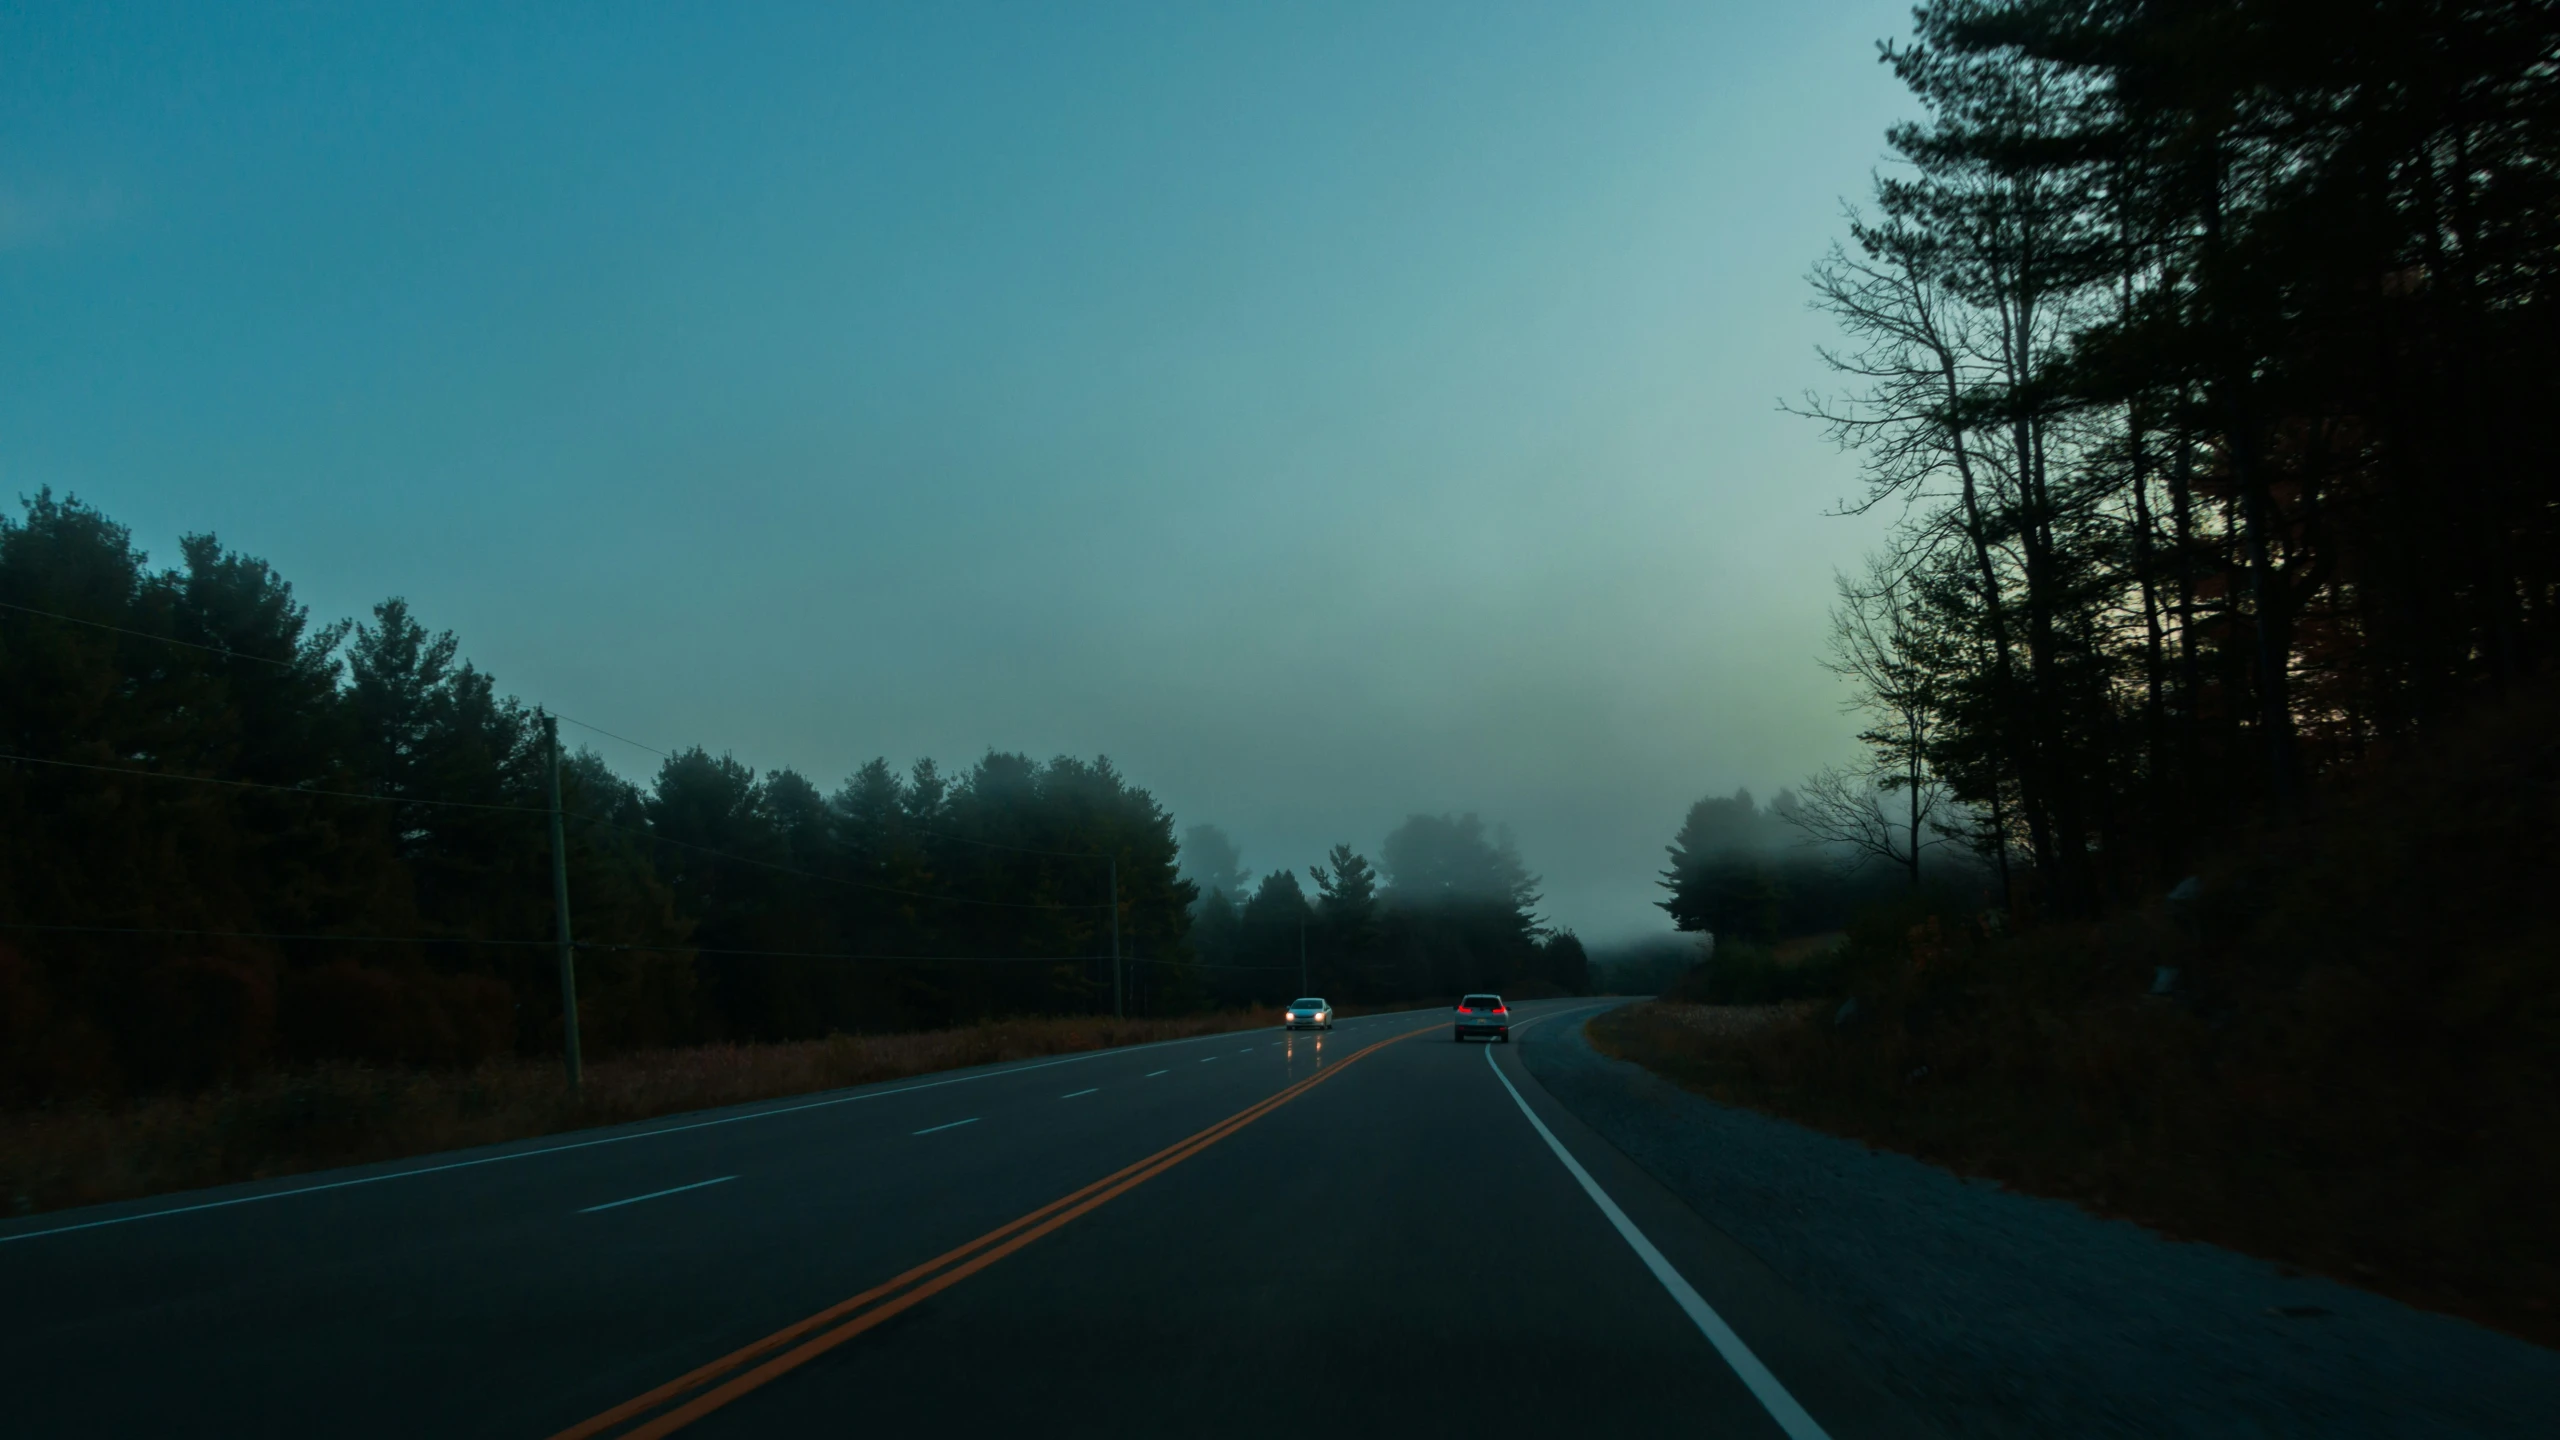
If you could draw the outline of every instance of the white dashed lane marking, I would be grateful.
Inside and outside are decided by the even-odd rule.
[[[734,1175],[701,1181],[583,1208],[579,1213],[594,1213],[723,1183],[738,1178]]]

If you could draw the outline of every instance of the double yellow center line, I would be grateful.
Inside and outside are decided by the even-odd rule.
[[[1189,1137],[832,1306],[557,1433],[551,1440],[586,1440],[644,1416],[652,1417],[622,1433],[619,1440],[639,1440],[668,1435],[935,1295],[1199,1153],[1379,1049],[1421,1032],[1419,1028],[1380,1040]]]

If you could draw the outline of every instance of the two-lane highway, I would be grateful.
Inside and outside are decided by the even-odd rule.
[[[1350,1019],[1329,1035],[1247,1032],[959,1073],[361,1170],[30,1219],[0,1229],[0,1280],[11,1330],[0,1357],[12,1435],[753,1435],[846,1429],[1177,1434],[1280,1432],[1317,1418],[1357,1432],[1451,1432],[1497,1418],[1619,1434],[1850,1435],[1876,1430],[1876,1409],[1827,1336],[1766,1277],[1552,1104],[1501,1047],[1452,1043],[1445,1011]],[[1524,1022],[1575,1023],[1590,1001],[1520,1007]]]

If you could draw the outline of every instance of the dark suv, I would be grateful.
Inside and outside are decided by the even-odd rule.
[[[1500,995],[1476,994],[1463,997],[1458,1004],[1455,1017],[1455,1040],[1463,1042],[1472,1035],[1508,1042],[1510,1022],[1507,1006]]]

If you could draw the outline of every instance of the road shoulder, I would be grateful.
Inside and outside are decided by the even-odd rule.
[[[2539,1436],[2560,1398],[2560,1353],[2210,1246],[2181,1243],[2064,1204],[1969,1181],[1915,1160],[1703,1098],[1588,1047],[1577,1019],[1541,1026],[1522,1036],[1520,1066],[1587,1133],[1684,1208],[1829,1333],[1843,1335],[1862,1372],[1930,1427],[1957,1435]]]
[[[1873,1380],[1850,1337],[1753,1253],[1716,1226],[1553,1095],[1522,1061],[1555,1036],[1577,1035],[1592,1012],[1564,1014],[1520,1029],[1515,1045],[1491,1048],[1523,1099],[1634,1224],[1835,1440],[1927,1436],[1937,1434]]]

